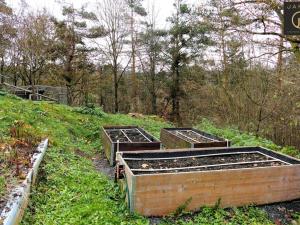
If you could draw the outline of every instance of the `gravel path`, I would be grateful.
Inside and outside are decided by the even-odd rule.
[[[293,221],[292,216],[295,213],[300,213],[300,199],[297,200],[288,202],[286,202],[278,203],[260,206],[258,207],[264,210],[268,214],[269,218],[277,224],[279,225],[296,224],[291,222]]]

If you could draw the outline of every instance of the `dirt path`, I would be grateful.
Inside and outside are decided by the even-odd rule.
[[[275,222],[276,225],[280,225],[291,224],[292,220],[293,220],[292,215],[296,213],[300,213],[300,199],[297,200],[288,202],[277,203],[268,205],[259,206],[259,208],[260,208],[266,212],[271,220]]]
[[[104,154],[102,150],[101,152],[94,157],[92,159],[95,166],[96,170],[104,174],[110,178],[110,179],[114,179],[114,167],[111,167],[109,164],[108,160],[106,159]]]

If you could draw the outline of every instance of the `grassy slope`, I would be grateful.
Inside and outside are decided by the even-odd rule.
[[[226,127],[228,128],[218,128],[214,126],[211,122],[205,119],[195,128],[198,128],[206,131],[213,134],[229,139],[233,144],[233,146],[260,146],[274,150],[300,159],[300,151],[293,147],[287,147],[289,146],[282,147],[275,144],[271,141],[264,138],[258,137],[252,134],[242,133],[236,129],[234,128]]]
[[[71,108],[66,106],[46,103],[36,103],[3,96],[0,96],[0,133],[2,140],[8,139],[8,130],[15,120],[21,120],[31,126],[38,135],[51,138],[51,146],[48,151],[41,170],[41,179],[37,187],[33,192],[29,210],[27,210],[23,224],[118,224],[149,224],[148,219],[128,213],[123,196],[117,186],[109,179],[96,171],[90,158],[96,154],[101,148],[101,143],[99,137],[99,127],[108,124],[133,124],[141,126],[157,137],[161,128],[170,125],[166,123],[149,118],[141,119],[135,119],[125,115],[111,115],[97,111],[96,115],[87,115],[76,112]],[[233,224],[270,224],[264,213],[253,206],[240,209],[236,209],[230,212],[215,208],[204,208],[199,214],[192,216],[187,215],[188,220],[175,216],[164,219],[161,223],[168,224],[221,224],[225,222]],[[252,142],[253,136],[244,137],[233,130],[221,130],[214,127],[205,120],[201,125],[203,129],[229,137],[231,135],[239,136],[247,145],[247,138]],[[79,149],[85,153],[86,157],[80,156],[75,152]],[[258,139],[258,144],[266,140]],[[294,150],[288,150],[295,154]]]

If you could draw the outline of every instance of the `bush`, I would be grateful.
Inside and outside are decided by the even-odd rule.
[[[78,107],[74,108],[73,111],[79,113],[88,115],[92,115],[100,117],[102,117],[106,116],[106,114],[101,107],[96,107],[93,105],[89,105],[91,106]]]

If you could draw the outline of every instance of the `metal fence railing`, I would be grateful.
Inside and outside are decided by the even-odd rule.
[[[12,78],[11,77],[4,75],[0,74],[0,85],[3,85],[7,87],[11,90],[12,90],[13,94],[15,94],[18,92],[16,91],[21,91],[28,95],[28,98],[32,100],[42,100],[44,99],[57,102],[57,103],[60,102],[56,99],[42,94],[38,93],[38,91],[29,90],[29,89],[17,86],[8,82],[12,80]]]

